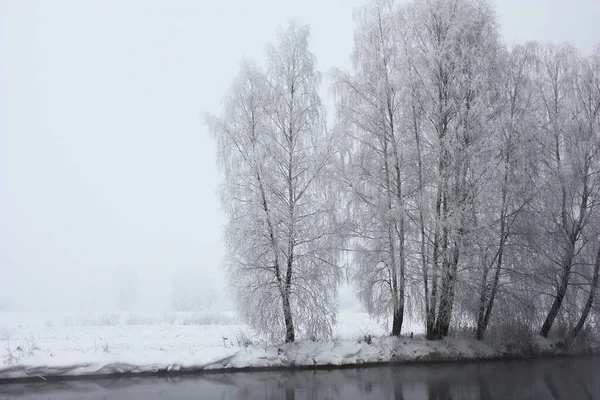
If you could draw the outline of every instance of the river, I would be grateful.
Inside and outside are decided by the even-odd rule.
[[[401,365],[334,370],[225,373],[200,375],[111,379],[38,383],[0,384],[0,399],[57,399],[106,400],[120,399],[135,400],[174,399],[276,399],[298,400],[327,399],[461,400],[502,400],[506,399],[521,400],[559,400],[600,399],[600,357],[580,357],[576,358],[564,358],[476,363]]]

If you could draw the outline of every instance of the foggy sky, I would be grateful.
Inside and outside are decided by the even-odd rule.
[[[173,280],[197,282],[200,291],[212,285],[218,290],[223,286],[221,228],[225,221],[215,194],[220,180],[214,157],[215,145],[200,116],[205,111],[219,114],[222,100],[244,56],[262,61],[266,43],[274,40],[277,27],[286,23],[289,17],[312,25],[312,49],[318,58],[318,69],[324,73],[334,66],[348,69],[353,37],[353,10],[365,1],[319,0],[200,1],[98,0],[44,1],[0,0],[0,298],[11,298],[20,309],[78,309],[83,299],[92,299],[97,307],[112,308],[121,276],[136,276],[139,283],[139,308],[162,309],[167,305]],[[533,40],[558,42],[569,41],[587,54],[600,39],[600,0],[495,0],[504,40],[510,44]],[[321,91],[327,96],[328,80]]]

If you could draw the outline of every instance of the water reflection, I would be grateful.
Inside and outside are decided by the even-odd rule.
[[[217,399],[273,399],[302,400],[323,399],[448,400],[502,400],[506,399],[549,400],[600,399],[600,357],[581,358],[474,364],[403,366],[321,371],[219,374],[201,377],[149,378],[50,383],[45,385],[22,384],[18,385],[0,385],[0,399],[18,398],[23,399],[43,398],[48,399]]]

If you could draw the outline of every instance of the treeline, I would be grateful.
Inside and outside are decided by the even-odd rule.
[[[297,335],[316,339],[329,337],[336,320],[336,291],[344,276],[350,277],[361,302],[372,316],[391,320],[392,335],[400,335],[406,315],[424,320],[428,340],[445,338],[452,326],[469,325],[480,340],[491,327],[546,337],[558,323],[564,338],[575,339],[586,325],[597,325],[600,315],[597,295],[600,259],[600,45],[592,55],[582,56],[571,45],[529,43],[509,48],[502,43],[495,14],[488,2],[475,0],[425,0],[395,5],[389,1],[374,1],[357,14],[351,71],[333,71],[336,124],[328,130],[319,93],[321,79],[308,46],[310,28],[292,23],[280,33],[277,45],[269,48],[267,68],[246,62],[230,91],[222,117],[206,118],[216,139],[220,165],[225,177],[220,196],[228,218],[226,232],[228,280],[242,316],[260,333],[294,342]]]

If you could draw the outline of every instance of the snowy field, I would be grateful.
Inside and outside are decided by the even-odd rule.
[[[0,312],[0,378],[31,376],[95,374],[118,372],[139,372],[169,369],[180,369],[352,363],[384,360],[393,355],[392,349],[381,349],[392,345],[389,339],[373,339],[372,344],[364,343],[368,337],[385,336],[388,330],[362,312],[345,311],[340,313],[333,341],[329,343],[306,342],[287,346],[270,347],[254,336],[248,327],[238,323],[234,313],[99,313],[77,314]],[[419,333],[423,328],[412,324],[407,330]]]
[[[478,342],[471,338],[449,337],[441,341],[426,341],[421,334],[424,329],[418,324],[406,324],[404,331],[416,333],[413,339],[407,336],[396,338],[386,336],[389,330],[363,312],[345,311],[340,313],[333,340],[329,342],[300,341],[292,344],[269,345],[255,336],[247,326],[240,324],[234,313],[122,313],[57,314],[0,312],[0,379],[65,375],[88,375],[208,369],[342,365],[357,365],[365,363],[396,361],[489,359],[503,357],[522,356],[524,351],[531,355],[565,353],[555,344],[538,336],[532,339],[532,347],[527,348]]]

